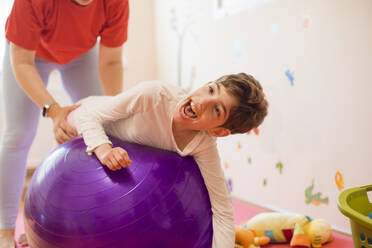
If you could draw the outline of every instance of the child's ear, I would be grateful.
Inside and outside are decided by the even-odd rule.
[[[227,136],[231,134],[231,131],[229,129],[222,127],[217,127],[215,128],[214,128],[207,130],[208,134],[215,137],[223,137]]]

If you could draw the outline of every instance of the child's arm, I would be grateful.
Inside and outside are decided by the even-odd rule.
[[[220,163],[220,160],[216,144],[213,144],[200,152],[193,155],[199,167],[209,194],[213,215],[213,248],[234,248],[235,232],[233,210],[231,201],[224,176]]]
[[[130,163],[130,160],[125,158],[127,155],[124,149],[112,148],[112,144],[109,139],[104,129],[104,124],[129,117],[134,114],[148,111],[156,105],[159,94],[160,87],[158,83],[154,82],[144,82],[122,93],[115,96],[95,96],[86,98],[81,101],[81,105],[74,113],[74,122],[78,133],[82,135],[87,146],[87,152],[90,153],[94,152],[100,161],[111,169],[115,169],[120,164],[123,159]],[[110,166],[111,162],[118,162],[116,165]],[[129,164],[124,163],[122,167]]]

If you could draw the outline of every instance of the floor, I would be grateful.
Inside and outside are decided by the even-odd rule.
[[[235,217],[236,224],[239,224],[247,220],[257,214],[265,211],[266,210],[247,204],[237,200],[233,200],[234,213]],[[354,248],[353,243],[351,237],[347,236],[334,232],[334,240],[323,247],[326,248]],[[23,218],[22,211],[21,209],[17,220],[16,237],[17,239],[21,233],[24,233]],[[267,248],[282,248],[291,247],[287,244],[283,244],[277,245],[271,244],[264,247]]]

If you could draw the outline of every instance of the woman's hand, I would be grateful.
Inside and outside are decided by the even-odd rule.
[[[97,147],[94,151],[95,154],[99,160],[102,164],[107,166],[110,170],[119,170],[122,168],[126,168],[131,165],[132,162],[129,157],[127,151],[120,147],[117,147],[113,148],[110,144],[106,143]]]
[[[70,125],[67,121],[67,118],[68,114],[80,106],[81,105],[76,105],[64,107],[59,106],[57,103],[50,108],[48,112],[48,116],[53,120],[54,127],[53,131],[54,131],[55,138],[58,144],[61,144],[77,136],[78,135],[76,129]]]

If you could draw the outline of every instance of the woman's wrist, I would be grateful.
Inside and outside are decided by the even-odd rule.
[[[59,111],[61,108],[61,106],[57,103],[52,105],[51,105],[47,112],[47,117],[49,117],[54,120],[56,116],[57,116]]]

